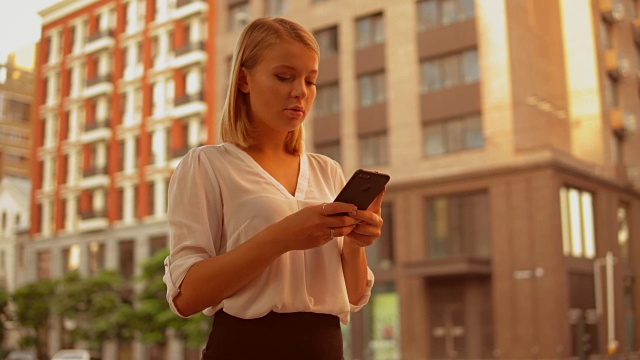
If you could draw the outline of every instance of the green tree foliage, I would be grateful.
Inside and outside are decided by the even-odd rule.
[[[14,291],[11,297],[15,305],[15,319],[23,328],[28,330],[31,333],[20,340],[20,348],[35,348],[39,358],[47,358],[47,331],[51,314],[50,301],[55,297],[55,290],[57,282],[53,280],[42,280],[24,285]]]
[[[4,340],[6,335],[6,330],[5,325],[6,327],[7,322],[11,320],[8,312],[9,294],[4,288],[0,287],[0,348],[4,344]],[[0,349],[1,353],[3,349]]]
[[[64,319],[67,326],[72,325],[68,332],[70,342],[85,341],[99,348],[105,340],[117,340],[130,341],[133,337],[133,331],[129,323],[130,319],[134,316],[134,309],[121,298],[120,293],[123,283],[122,279],[116,271],[102,271],[95,276],[83,278],[76,272],[68,272],[57,286],[56,295],[52,302],[53,310],[55,314]]]
[[[168,328],[174,329],[176,335],[184,339],[188,345],[200,346],[207,338],[210,322],[210,318],[200,313],[189,318],[182,318],[176,315],[169,309],[166,298],[166,286],[163,282],[164,266],[163,261],[169,253],[169,249],[164,249],[146,260],[142,265],[142,271],[139,278],[143,286],[136,298],[138,302],[137,312],[138,316],[136,327],[139,332],[143,341],[148,343],[163,344],[166,340],[165,335]]]

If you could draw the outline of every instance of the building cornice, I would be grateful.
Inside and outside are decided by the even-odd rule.
[[[42,25],[44,26],[50,23],[69,15],[99,1],[97,0],[63,0],[43,9],[38,12],[42,19]]]

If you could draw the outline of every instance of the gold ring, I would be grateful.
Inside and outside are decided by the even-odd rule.
[[[334,237],[334,228],[330,228],[330,238],[333,239]]]
[[[323,203],[322,208],[323,213],[325,216],[329,216],[328,215],[326,211],[325,207],[327,204],[328,203]]]

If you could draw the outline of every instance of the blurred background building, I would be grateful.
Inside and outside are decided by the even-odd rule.
[[[299,22],[314,32],[322,50],[315,108],[307,123],[307,150],[324,153],[340,161],[347,176],[361,166],[392,174],[383,209],[384,235],[368,251],[369,262],[377,277],[370,304],[344,329],[347,359],[397,359],[562,358],[637,351],[640,344],[640,282],[640,141],[637,125],[640,106],[640,23],[637,0],[392,0],[373,2],[362,0],[232,0],[220,1],[176,0],[63,0],[41,11],[43,26],[36,73],[33,186],[31,205],[31,240],[25,252],[29,280],[56,277],[74,269],[89,275],[103,268],[117,268],[128,279],[138,272],[140,262],[166,245],[166,185],[173,169],[189,147],[217,143],[217,119],[222,109],[233,47],[242,27],[259,16],[283,16]],[[152,356],[143,345],[117,344],[118,352],[140,360]],[[59,335],[52,331],[51,349],[59,347]],[[181,352],[166,355],[174,360],[185,355]]]

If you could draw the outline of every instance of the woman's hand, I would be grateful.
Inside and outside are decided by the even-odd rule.
[[[335,237],[340,237],[349,234],[356,226],[360,220],[356,218],[357,214],[357,207],[351,204],[336,202],[320,204],[304,208],[286,217],[275,225],[282,236],[283,252],[294,250],[304,250],[321,246],[330,241]],[[337,215],[332,216],[332,214],[341,214]]]
[[[354,214],[349,216],[358,221],[358,222],[354,228],[345,237],[345,242],[350,242],[361,247],[365,247],[370,245],[381,235],[381,228],[383,224],[383,220],[381,216],[381,206],[385,190],[383,189],[374,200],[367,210],[359,210]]]

